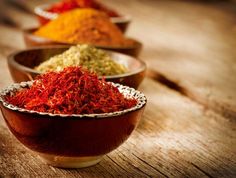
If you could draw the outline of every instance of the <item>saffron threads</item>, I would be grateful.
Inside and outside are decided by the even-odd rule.
[[[107,113],[124,110],[132,107],[137,104],[137,100],[133,98],[127,98],[114,86],[110,83],[108,83],[103,79],[99,81],[98,76],[85,70],[80,67],[69,67],[60,72],[50,72],[39,76],[33,83],[29,88],[25,88],[16,92],[13,96],[6,96],[6,101],[13,105],[23,108],[40,112],[44,112],[56,114],[92,114]]]

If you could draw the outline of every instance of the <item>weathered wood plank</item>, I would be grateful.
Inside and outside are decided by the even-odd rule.
[[[95,177],[235,177],[236,173],[236,126],[234,121],[225,119],[222,115],[216,113],[198,104],[177,92],[172,90],[153,80],[146,78],[140,89],[148,96],[148,102],[144,116],[139,126],[127,142],[115,151],[104,157],[101,163],[93,167],[82,169],[69,170],[54,168],[46,165],[36,156],[23,147],[9,132],[3,121],[2,114],[0,117],[0,177]],[[8,27],[0,26],[0,64],[1,68],[0,73],[0,88],[7,85],[11,82],[6,63],[6,55],[16,49],[23,48],[21,33],[17,30]],[[130,29],[130,34],[140,37],[147,42],[144,36],[139,36],[140,31],[134,28],[141,28],[138,23],[143,24],[147,9],[154,11],[155,7],[150,5],[150,2],[144,5],[140,3],[142,1],[128,1],[126,5],[132,5],[133,10],[139,10],[141,5],[146,10],[140,11],[141,17],[137,23],[132,24],[134,29]],[[153,59],[157,54],[153,46],[148,44],[143,54],[143,57],[147,56],[148,60]],[[166,56],[165,60],[172,60]],[[151,31],[156,31],[152,27]],[[165,2],[162,2],[165,8]],[[150,36],[146,37],[151,40]],[[157,61],[161,61],[160,57]],[[119,5],[124,8],[123,5]],[[164,41],[160,42],[164,44]]]
[[[235,125],[211,111],[206,110],[178,93],[171,90],[151,80],[147,79],[140,89],[148,96],[148,103],[145,115],[137,130],[129,140],[117,150],[106,156],[100,164],[94,167],[80,170],[63,170],[49,167],[43,163],[40,159],[20,145],[4,126],[1,126],[1,164],[1,168],[0,175],[17,176],[22,176],[24,175],[46,177],[50,176],[87,177],[109,177],[113,176],[130,177],[171,177],[192,176],[196,177],[211,176],[222,176],[229,177],[235,174],[235,135]],[[6,62],[5,58],[7,54],[16,48],[21,47],[22,41],[19,37],[20,32],[11,28],[3,27],[1,33],[2,34],[8,33],[0,44],[8,47],[2,48],[0,62]],[[4,78],[2,87],[10,83],[9,74],[5,66],[1,72],[7,73]],[[10,46],[12,43],[7,39],[13,36],[19,38],[15,44]]]
[[[2,24],[0,24],[0,32],[1,36],[0,41],[1,48],[0,49],[1,54],[5,54],[6,57],[9,52],[10,52],[17,49],[21,49],[25,48],[25,44],[24,43],[22,34],[20,30],[10,27],[5,26]]]
[[[14,6],[7,1],[3,1],[5,0],[1,1],[0,2],[0,11],[3,16],[10,19],[8,20],[14,23],[14,24],[20,28],[24,29],[26,28],[30,28],[38,26],[39,24],[36,19],[36,17],[32,14],[30,14]]]
[[[236,173],[236,150],[235,125],[223,118],[219,115],[211,111],[205,111],[203,107],[197,104],[175,92],[151,80],[146,79],[142,86],[141,90],[147,95],[149,102],[142,121],[129,140],[118,149],[108,155],[101,163],[94,167],[78,170],[64,170],[55,168],[51,168],[42,163],[40,159],[30,152],[29,152],[11,136],[5,127],[1,126],[1,143],[0,147],[1,153],[1,164],[0,175],[30,175],[43,177],[52,176],[60,176],[105,177],[117,176],[128,177],[153,177],[157,176],[166,177],[233,177]]]
[[[1,78],[0,83],[0,88],[4,87],[8,85],[12,82],[9,71],[8,72],[7,60],[7,56],[11,53],[15,51],[16,49],[20,49],[24,48],[24,44],[21,32],[20,31],[10,27],[6,27],[1,24],[0,25],[0,32],[1,36],[0,41],[0,69],[1,67],[0,74]]]
[[[144,1],[146,2],[136,0],[122,3],[117,1],[104,1],[115,7],[126,14],[130,14],[133,18],[133,22],[130,27],[129,34],[143,41],[145,48],[142,54],[141,58],[145,60],[155,76],[162,75],[174,82],[183,88],[186,95],[207,107],[211,108],[228,117],[236,119],[236,62],[235,58],[236,54],[235,50],[236,44],[236,28],[235,23],[236,11],[234,3],[227,6],[223,3],[216,4],[212,3],[204,4],[201,2],[195,3],[184,1]]]

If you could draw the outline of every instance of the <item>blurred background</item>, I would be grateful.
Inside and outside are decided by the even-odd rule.
[[[191,46],[195,46],[199,43],[204,43],[206,39],[217,38],[222,34],[235,32],[235,28],[236,0],[164,0],[99,0],[104,4],[122,14],[129,15],[133,18],[127,33],[127,36],[132,36],[142,41],[145,45],[150,50],[154,47],[161,46],[161,48],[168,48],[177,46],[180,47],[184,47],[187,51]],[[59,2],[55,0],[0,0],[0,23],[16,28],[21,29],[38,26],[39,22],[34,14],[34,8],[38,5],[53,2]],[[204,46],[200,45],[194,50],[199,50]],[[232,34],[231,34],[227,35],[230,39]]]
[[[139,57],[147,63],[148,69],[148,75],[155,78],[160,74],[181,85],[185,86],[186,82],[197,80],[194,83],[194,88],[198,92],[203,92],[199,85],[199,80],[205,79],[206,73],[210,81],[202,83],[203,86],[216,84],[220,86],[222,85],[220,81],[225,81],[224,77],[220,76],[225,70],[232,73],[236,70],[235,62],[236,32],[236,0],[140,0],[101,0],[99,1],[123,15],[129,15],[132,19],[126,32],[126,36],[134,38],[140,41],[143,45],[143,49]],[[50,0],[0,0],[0,34],[5,34],[10,30],[19,32],[23,29],[39,26],[39,22],[34,12],[34,8],[38,5],[46,3],[55,2]],[[15,35],[0,41],[0,44],[4,43],[12,49],[20,49],[25,47],[22,37],[19,33],[14,33]],[[17,39],[17,43],[5,42],[12,38],[12,40]],[[219,71],[215,70],[219,67],[223,70]],[[154,74],[149,71],[155,71]],[[4,35],[0,37],[4,39]],[[207,93],[211,91],[203,91]],[[210,67],[217,66],[213,68]]]
[[[231,71],[232,74],[235,69],[235,55],[236,19],[236,0],[155,0],[99,0],[104,4],[114,9],[121,14],[128,15],[131,17],[131,22],[126,32],[126,36],[134,38],[143,43],[143,49],[139,57],[146,62],[149,70],[148,75],[155,77],[159,74],[166,76],[175,82],[181,81],[183,85],[190,80],[194,80],[198,81],[205,77],[206,73],[210,78],[210,82],[205,82],[204,85],[211,85],[216,83],[220,86],[219,79],[225,80],[220,76],[219,71],[210,70],[211,66],[219,66],[224,71]],[[29,28],[38,26],[39,22],[34,12],[34,8],[38,5],[56,1],[32,0],[2,0],[0,6],[0,31],[7,31],[10,29],[19,31]],[[7,46],[16,49],[25,48],[23,40],[18,40],[18,43],[8,43]],[[17,34],[14,38],[20,39],[22,36]],[[195,82],[193,85],[199,87],[199,82]],[[154,75],[149,71],[155,71]]]

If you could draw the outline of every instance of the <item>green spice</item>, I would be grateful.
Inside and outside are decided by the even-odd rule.
[[[50,59],[42,63],[37,67],[35,68],[36,70],[41,72],[56,71],[62,71],[65,67],[74,66],[81,66],[86,69],[97,74],[97,75],[104,76],[122,74],[128,71],[127,70],[125,66],[116,62],[104,51],[93,47],[88,45],[76,45],[78,46],[73,46],[69,49],[63,53],[50,58]]]

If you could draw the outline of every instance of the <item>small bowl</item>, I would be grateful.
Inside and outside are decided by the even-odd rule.
[[[42,47],[23,50],[15,52],[8,56],[8,66],[12,77],[15,82],[19,82],[31,80],[35,79],[35,77],[41,73],[33,69],[44,61],[55,55],[59,54],[63,52],[69,48],[68,46],[53,46],[51,47]],[[129,86],[133,88],[137,88],[145,77],[146,65],[144,62],[133,57],[110,51],[106,51],[115,61],[126,66],[129,71],[128,73],[118,75],[110,76],[105,76],[105,80]]]
[[[53,4],[42,4],[44,5],[39,5],[35,7],[34,11],[38,18],[41,25],[43,25],[52,20],[56,19],[58,17],[58,13],[48,12],[47,9]],[[120,16],[118,17],[112,17],[110,18],[113,23],[117,25],[120,30],[124,33],[125,33],[128,28],[129,25],[131,21],[131,17],[129,16]]]
[[[118,87],[119,91],[128,97],[135,97],[138,101],[137,105],[129,109],[112,113],[98,114],[71,115],[43,113],[19,108],[10,104],[5,101],[4,96],[11,94],[22,88],[29,87],[32,83],[32,81],[28,81],[17,84],[13,84],[0,92],[0,107],[4,118],[8,127],[12,133],[22,144],[37,154],[47,163],[56,167],[71,168],[79,168],[93,165],[99,162],[103,156],[120,146],[130,135],[137,125],[142,115],[145,105],[147,101],[145,95],[134,89],[118,84],[112,84],[117,87]]]
[[[68,43],[56,42],[52,40],[38,36],[33,34],[33,32],[37,30],[37,28],[30,28],[32,29],[27,29],[23,30],[23,36],[26,46],[29,47],[48,46],[52,46],[52,45],[56,46],[67,45],[75,45],[77,44]],[[136,40],[130,38],[130,40],[132,40],[134,44],[135,45],[122,47],[120,46],[116,46],[118,47],[112,46],[105,46],[93,45],[96,47],[102,49],[114,51],[118,52],[132,56],[137,57],[139,54],[142,48],[142,44]]]

